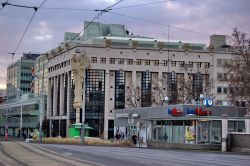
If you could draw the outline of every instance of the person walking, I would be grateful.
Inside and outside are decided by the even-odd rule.
[[[132,135],[133,145],[136,146],[137,141],[137,137],[135,133]]]

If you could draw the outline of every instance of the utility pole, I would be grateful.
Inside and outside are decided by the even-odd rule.
[[[82,109],[82,119],[81,134],[81,144],[84,144],[84,139],[85,127],[84,129],[85,123],[85,85],[86,81],[85,80],[86,68],[84,68],[83,75],[83,88],[82,92],[83,94]]]
[[[22,129],[22,101],[21,104],[21,109],[20,114],[21,112],[20,117],[20,140],[22,137],[22,133],[21,135]]]
[[[41,90],[40,103],[40,112],[39,110],[40,114],[40,119],[39,134],[39,142],[42,143],[42,125],[43,119],[44,115],[43,117],[44,109],[44,61],[43,59],[43,63],[42,76],[42,86]]]

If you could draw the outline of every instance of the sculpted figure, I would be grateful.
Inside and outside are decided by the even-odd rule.
[[[87,57],[84,52],[83,54],[77,56],[76,54],[73,55],[71,61],[72,69],[74,73],[75,89],[74,93],[75,95],[74,99],[74,103],[73,105],[75,109],[77,108],[81,108],[82,102],[82,84],[84,80],[83,79],[83,74],[85,73],[85,69],[89,67],[90,67],[90,62],[88,57]]]

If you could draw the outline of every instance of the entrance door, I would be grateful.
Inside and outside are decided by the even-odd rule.
[[[114,120],[108,120],[108,139],[114,139]]]

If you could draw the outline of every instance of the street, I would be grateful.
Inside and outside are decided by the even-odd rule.
[[[100,165],[115,166],[126,166],[130,165],[145,166],[151,165],[154,166],[165,166],[163,165],[176,166],[188,165],[197,166],[209,166],[213,165],[220,166],[232,166],[239,165],[244,166],[249,166],[250,162],[250,158],[249,155],[243,155],[230,153],[212,152],[196,151],[174,150],[163,150],[140,148],[114,147],[90,146],[68,145],[60,145],[45,144],[41,145],[38,145],[49,150],[56,152],[60,154],[69,156],[83,160],[85,160],[100,164]]]
[[[180,166],[184,165],[201,166],[209,166],[213,165],[220,166],[234,166],[238,165],[243,166],[248,166],[250,162],[250,157],[247,155],[232,153],[211,152],[199,151],[175,150],[165,150],[141,148],[119,147],[91,146],[69,145],[41,144],[34,144],[15,141],[16,142],[8,141],[10,142],[0,141],[0,166],[5,165],[29,165],[33,166],[54,165],[67,165],[104,166],[128,166],[132,165],[141,166]]]

